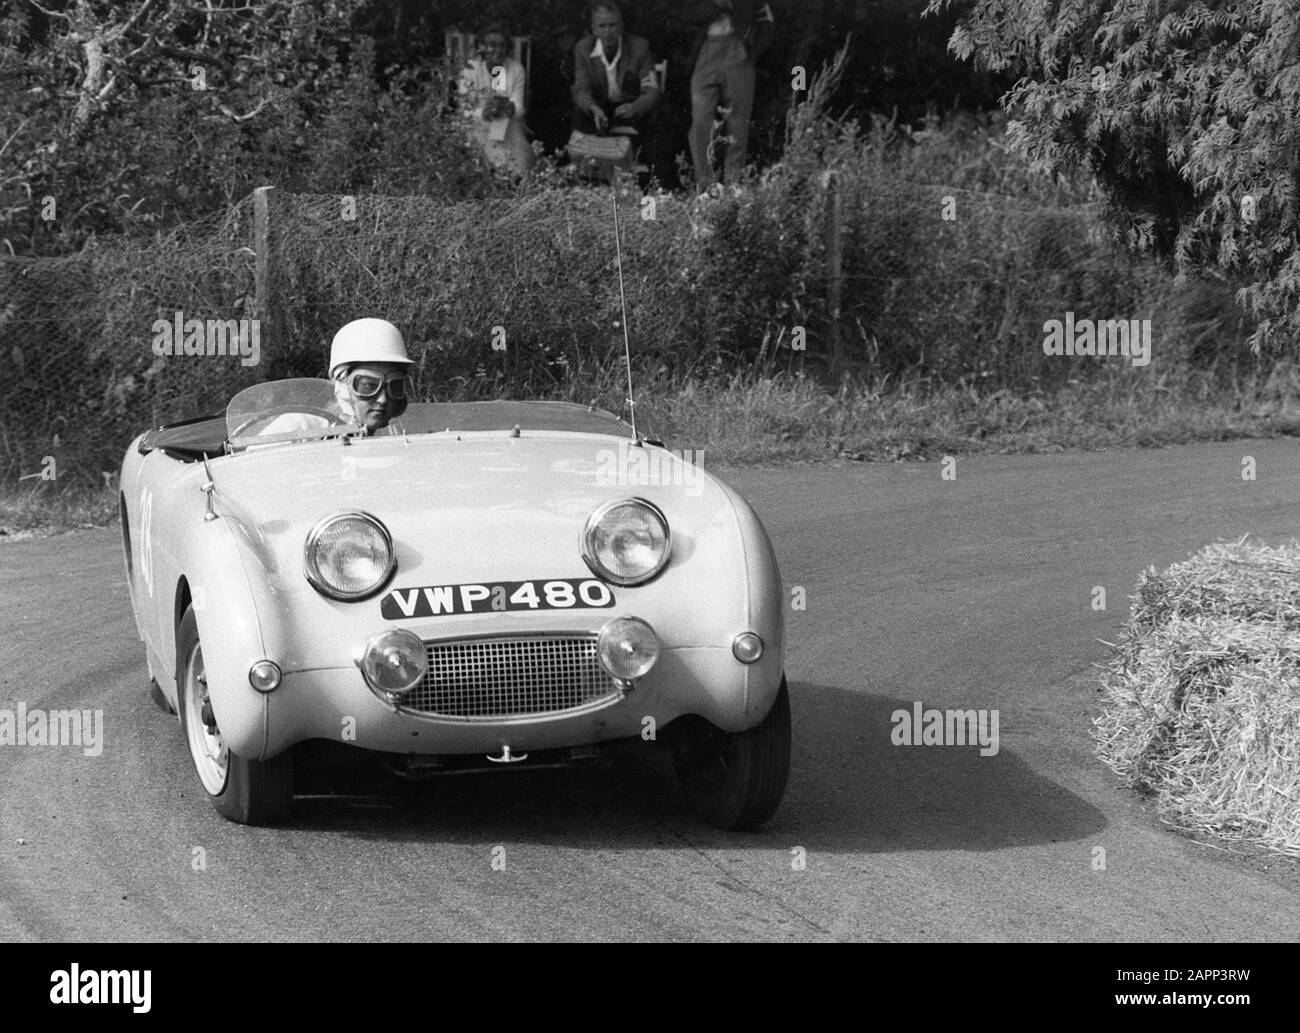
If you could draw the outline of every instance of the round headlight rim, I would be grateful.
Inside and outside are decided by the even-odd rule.
[[[353,602],[365,600],[382,591],[396,573],[397,565],[392,536],[384,523],[371,513],[357,508],[333,512],[320,519],[310,530],[305,541],[303,561],[305,578],[318,593],[336,601]],[[385,543],[388,554],[388,561],[384,575],[370,588],[363,592],[353,593],[342,592],[327,583],[318,573],[313,562],[313,550],[321,535],[333,522],[348,518],[355,518],[367,522],[379,532]]]
[[[392,702],[400,702],[416,689],[428,674],[427,645],[423,638],[408,628],[386,628],[372,634],[362,643],[353,656],[353,660],[367,686],[371,691]],[[366,660],[376,650],[378,640],[390,637],[409,637],[414,655],[420,659],[421,673],[404,689],[387,689],[375,684],[370,677],[366,667]]]
[[[601,580],[619,587],[636,587],[647,583],[657,577],[667,565],[672,551],[672,533],[666,516],[658,506],[649,500],[639,496],[607,500],[597,506],[588,517],[581,538],[581,556],[588,568]],[[592,542],[592,532],[607,513],[613,509],[624,505],[634,505],[642,507],[658,520],[663,531],[664,541],[663,553],[655,567],[646,574],[635,577],[622,577],[604,568],[596,557]]]

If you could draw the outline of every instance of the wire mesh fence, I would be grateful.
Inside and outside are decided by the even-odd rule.
[[[78,255],[62,259],[0,259],[0,352],[12,374],[0,386],[0,484],[26,479],[74,484],[99,484],[119,466],[123,449],[134,434],[164,420],[191,415],[258,377],[256,369],[239,361],[199,362],[184,357],[185,333],[202,323],[203,351],[209,335],[224,337],[223,348],[230,349],[228,322],[252,319],[254,254],[245,235],[243,205],[224,217],[196,222],[147,246],[123,246],[118,242],[93,242]],[[190,333],[191,351],[201,334]]]
[[[146,245],[100,241],[73,258],[0,260],[0,351],[12,374],[0,382],[0,484],[44,479],[52,466],[61,483],[97,484],[112,476],[131,437],[150,426],[221,410],[233,392],[260,379],[325,375],[330,338],[342,324],[363,315],[381,315],[403,328],[426,398],[544,396],[576,398],[619,410],[625,394],[613,215],[618,203],[631,337],[637,365],[649,375],[727,374],[744,368],[928,372],[939,378],[1046,387],[1089,370],[1049,360],[1043,349],[1043,324],[1070,311],[1100,318],[1133,318],[1161,303],[1162,278],[1150,269],[1121,262],[1097,240],[1093,211],[861,174],[827,175],[780,169],[742,190],[692,200],[602,189],[540,189],[515,198],[447,204],[420,197],[306,195],[264,188],[220,216],[194,222]],[[1214,326],[1218,338],[1245,341],[1251,325]],[[1171,319],[1159,332],[1172,350],[1180,328]],[[1232,317],[1230,293],[1218,313]]]

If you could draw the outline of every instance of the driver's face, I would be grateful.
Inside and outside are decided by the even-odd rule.
[[[344,415],[365,428],[368,435],[388,425],[395,416],[400,403],[391,394],[386,382],[374,396],[367,398],[359,397],[350,385],[358,374],[381,378],[390,378],[395,374],[407,374],[410,367],[400,363],[377,362],[356,365],[346,376],[342,385],[336,385],[336,396]]]

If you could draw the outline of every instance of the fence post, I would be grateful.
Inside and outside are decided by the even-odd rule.
[[[270,194],[274,186],[261,186],[254,190],[254,234],[253,245],[255,254],[254,315],[259,321],[264,333],[262,338],[264,346],[278,340],[274,332],[273,306],[271,295],[273,288],[272,264],[273,260],[270,229]]]
[[[844,370],[840,324],[842,301],[842,266],[843,262],[842,229],[843,216],[841,191],[838,176],[833,172],[827,172],[826,177],[827,194],[826,207],[826,257],[828,284],[828,337],[830,368],[833,375],[840,376]]]

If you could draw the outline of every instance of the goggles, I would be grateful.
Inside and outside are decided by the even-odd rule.
[[[412,379],[408,373],[394,373],[384,376],[362,372],[355,372],[344,381],[355,396],[362,399],[369,399],[378,395],[381,389],[386,389],[387,396],[395,400],[407,400],[412,392]]]

